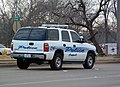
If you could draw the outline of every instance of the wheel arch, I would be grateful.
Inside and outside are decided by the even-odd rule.
[[[64,58],[64,51],[61,49],[57,49],[54,54],[55,57],[55,53],[56,54],[58,53],[62,55],[62,58]]]
[[[95,57],[96,55],[95,51],[91,50],[89,50],[87,54],[88,55],[90,53],[92,53]]]

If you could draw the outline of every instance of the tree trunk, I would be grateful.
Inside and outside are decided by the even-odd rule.
[[[104,54],[103,51],[99,45],[99,44],[96,40],[95,35],[97,35],[93,32],[92,28],[89,29],[90,37],[91,35],[90,41],[95,45],[97,53],[100,55],[103,55]]]
[[[93,41],[93,43],[96,47],[96,51],[97,51],[99,55],[103,55],[103,51],[96,40],[94,36],[91,40],[92,43]]]

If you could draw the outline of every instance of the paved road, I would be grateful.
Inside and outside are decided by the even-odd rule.
[[[50,70],[49,66],[32,66],[27,70],[21,70],[14,66],[8,67],[0,67],[0,87],[120,87],[120,65],[119,63],[117,64],[96,64],[96,66],[92,69],[91,70],[87,69],[87,70],[82,67],[83,66],[76,64],[78,65],[64,65],[63,70],[58,71],[54,71]]]

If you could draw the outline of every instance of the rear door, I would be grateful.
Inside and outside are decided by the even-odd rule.
[[[29,35],[31,31],[31,29],[30,28],[26,28],[24,29],[20,29],[15,35],[13,39],[13,52],[22,53],[27,53],[28,39]]]
[[[28,46],[32,48],[28,49],[28,53],[43,53],[44,49],[43,46],[44,48],[44,41],[45,41],[47,37],[46,36],[46,32],[47,30],[46,29],[36,28],[37,29],[32,29],[32,30],[29,36]]]
[[[14,52],[25,53],[43,53],[43,47],[44,41],[46,38],[46,29],[36,28],[25,28],[20,30],[16,33],[16,34],[13,41],[13,47],[14,51],[13,49]]]
[[[62,40],[62,44],[64,51],[64,60],[69,61],[73,58],[70,56],[71,52],[69,49],[70,47],[71,49],[72,44],[70,40],[70,36],[68,31],[66,30],[62,30],[61,32]]]
[[[28,42],[26,41],[17,40],[13,40],[13,52],[20,53],[27,53],[27,50]]]

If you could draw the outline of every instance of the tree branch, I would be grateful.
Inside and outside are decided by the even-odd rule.
[[[99,15],[103,10],[102,7],[107,4],[110,0],[105,0],[105,3],[104,0],[101,0],[99,8],[95,15],[92,17],[91,22],[92,24],[93,22]],[[104,3],[103,4],[103,2],[104,2]]]
[[[69,19],[70,19],[72,23],[65,23],[69,25],[71,25],[69,24],[74,25],[81,26],[87,28],[88,28],[88,26],[81,23],[77,23],[72,19],[74,18],[69,17]]]

